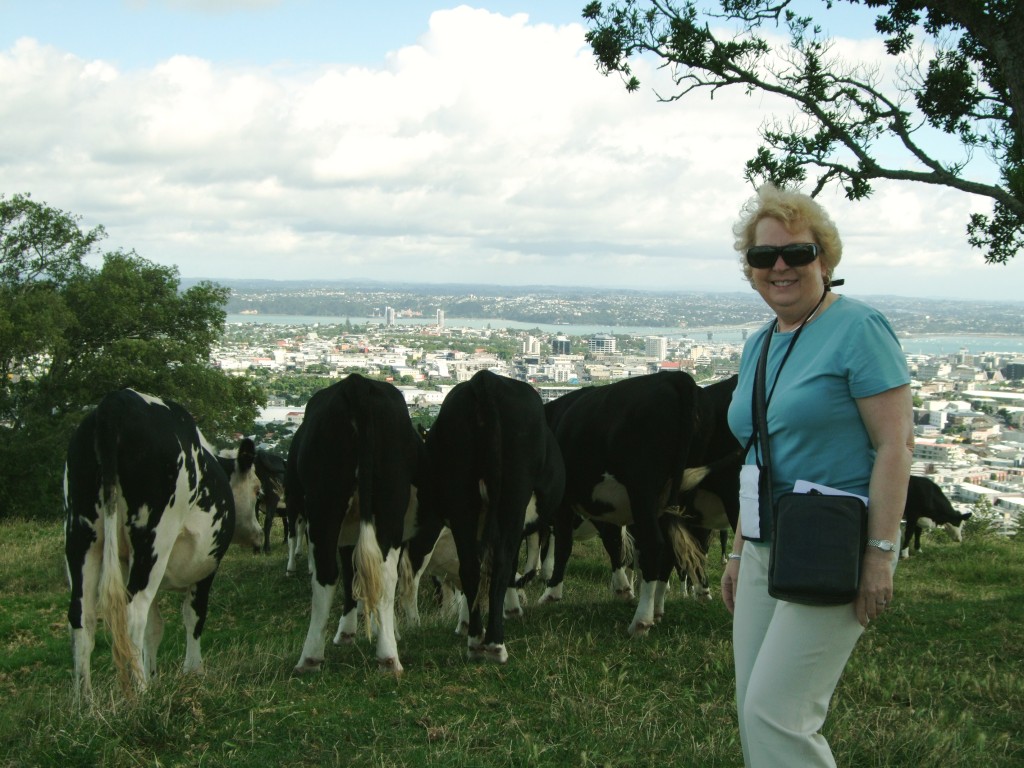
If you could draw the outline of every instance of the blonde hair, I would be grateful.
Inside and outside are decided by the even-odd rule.
[[[819,258],[825,270],[826,285],[830,282],[842,256],[842,243],[836,226],[824,208],[808,195],[794,190],[781,189],[768,182],[758,189],[756,195],[748,200],[741,210],[739,219],[733,227],[734,249],[739,252],[744,275],[749,282],[752,278],[752,271],[745,257],[746,250],[755,244],[755,230],[758,223],[766,217],[779,221],[789,233],[807,227],[819,248]]]

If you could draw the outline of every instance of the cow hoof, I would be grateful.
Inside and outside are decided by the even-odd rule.
[[[545,592],[538,600],[538,604],[547,604],[559,602],[562,598],[560,594],[554,594],[549,592]]]
[[[455,634],[461,636],[468,636],[469,630],[469,626],[468,622],[461,622],[456,626]]]
[[[378,669],[383,672],[395,675],[397,677],[402,675],[404,671],[399,659],[396,657],[387,657],[389,658],[378,659]]]
[[[323,663],[323,659],[316,659],[304,658],[293,670],[293,675],[298,676],[302,676],[314,673],[318,673],[321,671]]]
[[[295,576],[297,572],[294,570],[287,570],[287,568],[285,573],[286,577],[290,577]]]
[[[468,649],[468,657],[470,661],[499,664],[506,664],[508,660],[508,655],[504,644],[489,644],[476,646],[470,645]]]
[[[333,644],[337,646],[355,643],[356,633],[338,632],[333,639]]]
[[[654,624],[660,623],[663,619],[664,617],[664,613],[663,611],[661,612],[656,612],[654,615]]]
[[[630,636],[635,637],[644,637],[653,626],[653,622],[634,622],[629,629]]]
[[[616,589],[615,592],[615,596],[620,600],[626,602],[631,602],[635,600],[635,592],[631,589]]]
[[[524,612],[522,608],[518,608],[516,609],[508,610],[504,611],[504,618],[508,619],[519,618],[524,617]]]

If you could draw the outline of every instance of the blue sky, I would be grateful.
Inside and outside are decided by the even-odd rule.
[[[731,245],[731,225],[751,189],[741,180],[742,166],[758,144],[757,127],[767,118],[787,115],[787,105],[739,93],[699,94],[677,104],[659,104],[650,87],[668,88],[664,73],[637,64],[646,88],[630,96],[616,79],[600,77],[583,39],[582,0],[488,0],[462,5],[424,0],[389,2],[305,0],[151,0],[71,2],[0,0],[0,194],[21,192],[107,228],[106,249],[132,249],[153,262],[176,265],[182,277],[363,278],[391,281],[564,285],[685,290],[746,290]],[[841,227],[846,251],[839,271],[850,294],[1019,299],[1024,266],[990,267],[965,244],[964,225],[970,211],[989,209],[987,202],[945,189],[881,183],[872,201],[852,205],[835,189],[819,197]],[[840,51],[885,61],[866,12],[840,4],[826,18],[842,37]]]

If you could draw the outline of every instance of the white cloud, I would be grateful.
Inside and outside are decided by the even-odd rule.
[[[658,104],[648,87],[671,91],[665,72],[637,63],[646,90],[630,96],[617,79],[599,76],[579,25],[531,24],[523,13],[509,17],[464,7],[433,13],[420,38],[394,50],[375,68],[326,62],[317,67],[229,66],[194,56],[174,55],[148,69],[121,71],[110,61],[81,59],[26,38],[0,54],[0,171],[6,195],[20,191],[107,227],[110,247],[134,248],[145,258],[178,266],[182,276],[290,278],[368,277],[385,280],[595,285],[676,289],[745,290],[731,245],[731,224],[751,190],[741,179],[742,165],[758,144],[757,128],[765,118],[787,106],[762,95],[750,97],[735,89],[691,96],[676,104]],[[847,247],[843,267],[858,293],[921,293],[907,276],[929,274],[928,289],[952,295],[963,289],[1009,296],[1003,272],[996,279],[969,254],[962,234],[968,211],[979,202],[960,194],[905,185],[880,185],[873,200],[853,206],[838,195],[822,197],[840,224]]]

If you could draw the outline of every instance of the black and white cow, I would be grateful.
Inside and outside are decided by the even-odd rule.
[[[705,454],[699,461],[714,468],[697,485],[685,512],[690,531],[694,534],[705,556],[709,553],[711,535],[718,530],[723,559],[725,555],[729,533],[735,530],[739,515],[739,472],[742,461],[741,447],[728,426],[727,414],[738,379],[735,375],[700,388],[702,431],[709,432]],[[707,582],[690,584],[697,595],[710,596]],[[685,588],[689,577],[682,573]]]
[[[483,370],[452,389],[445,399],[425,441],[430,469],[429,485],[421,500],[425,520],[431,520],[410,543],[410,554],[433,549],[442,525],[448,525],[457,548],[460,580],[469,610],[468,651],[470,659],[506,663],[508,656],[504,641],[504,599],[514,579],[518,551],[526,524],[536,521],[544,528],[561,496],[561,458],[545,421],[543,404],[537,392],[528,384]],[[484,603],[489,607],[485,633],[480,609]]]
[[[939,486],[929,478],[921,476],[910,476],[907,498],[903,518],[905,525],[901,554],[902,558],[909,557],[912,538],[915,551],[921,552],[920,539],[923,528],[931,528],[937,525],[943,525],[951,537],[957,541],[962,541],[962,523],[972,516],[971,512],[960,513],[956,511]]]
[[[599,537],[609,558],[611,570],[611,589],[615,596],[630,603],[635,597],[632,579],[628,570],[633,564],[633,540],[624,525],[605,522],[594,518],[586,519],[575,511],[572,515],[572,541],[582,541]],[[562,416],[579,400],[596,391],[597,387],[581,387],[544,404],[546,418],[552,433],[557,433]],[[555,545],[553,533],[540,550],[539,556],[541,561],[540,570],[542,576],[546,581],[550,580],[554,569]],[[542,600],[547,603],[561,598],[561,583],[556,590],[548,590]]]
[[[128,389],[109,393],[81,423],[70,440],[65,471],[65,554],[71,594],[68,617],[71,636],[76,696],[88,696],[91,691],[90,657],[93,649],[98,612],[103,614],[111,632],[114,658],[123,686],[144,688],[156,672],[157,652],[164,626],[156,598],[159,588],[185,592],[183,611],[186,634],[185,672],[201,669],[200,638],[207,615],[210,588],[221,559],[231,541],[246,546],[258,545],[261,534],[254,515],[258,481],[251,465],[252,440],[242,441],[238,459],[229,462],[230,479],[183,406]]]
[[[400,675],[402,671],[396,641],[394,606],[402,542],[414,531],[418,473],[422,471],[424,444],[413,427],[404,398],[394,385],[354,374],[314,394],[306,406],[304,419],[293,440],[288,458],[285,487],[289,512],[305,518],[314,568],[309,628],[295,672],[319,671],[324,660],[326,626],[339,577],[343,578],[344,606],[334,644],[354,640],[361,603],[368,630],[377,632],[376,656],[381,668]]]
[[[555,567],[542,601],[559,600],[566,567],[572,549],[573,514],[608,524],[629,526],[638,550],[637,560],[642,577],[638,606],[628,631],[633,635],[645,634],[663,612],[665,591],[672,568],[678,565],[695,581],[704,581],[704,558],[700,546],[679,515],[665,513],[673,507],[685,513],[688,503],[687,493],[708,476],[707,460],[713,419],[695,381],[688,374],[664,372],[626,379],[594,389],[571,404],[560,418],[556,432],[565,463],[566,484],[563,502],[555,518]]]
[[[263,526],[264,536],[262,549],[264,553],[269,553],[274,520],[278,513],[278,508],[283,508],[284,494],[284,481],[286,469],[285,459],[264,449],[257,449],[255,459],[255,468],[257,476],[261,483],[261,495],[258,503],[264,508],[264,521]],[[289,521],[286,515],[281,515],[285,530],[285,540],[291,533]]]

